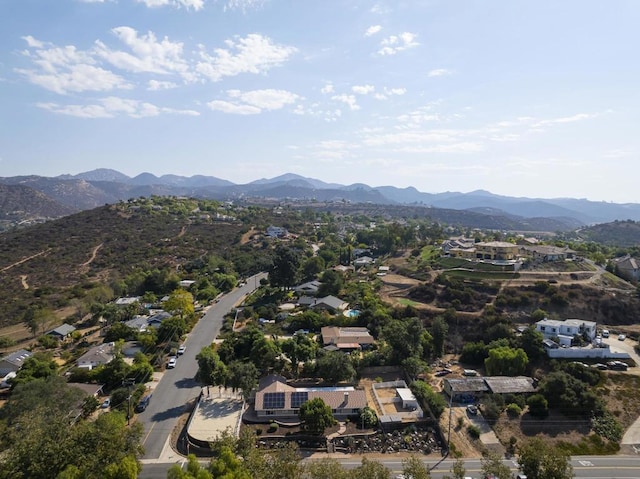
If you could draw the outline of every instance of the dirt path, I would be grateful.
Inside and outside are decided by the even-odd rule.
[[[29,286],[27,282],[27,275],[20,275],[21,283],[24,289],[27,290],[29,289]]]
[[[4,272],[16,266],[26,262],[37,257],[45,254],[51,251],[50,247],[49,249],[41,251],[40,252],[20,260],[1,269],[0,268],[0,272]]]
[[[90,257],[87,261],[81,264],[81,267],[86,267],[90,265],[95,259],[99,250],[103,245],[103,243],[101,243],[94,248]]]

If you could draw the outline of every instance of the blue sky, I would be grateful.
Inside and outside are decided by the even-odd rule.
[[[132,177],[140,173],[214,176],[239,183],[291,173],[344,184],[412,186],[426,192],[488,190],[497,194],[546,198],[571,197],[620,202],[640,202],[640,87],[640,3],[633,0],[539,0],[535,2],[499,0],[0,0],[0,176],[76,174],[98,168],[113,168]]]

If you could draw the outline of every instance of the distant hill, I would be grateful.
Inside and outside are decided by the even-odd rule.
[[[30,223],[57,218],[71,214],[75,212],[75,210],[59,203],[50,198],[41,192],[31,187],[23,185],[4,185],[0,184],[0,224],[10,225],[17,223]],[[3,229],[0,225],[0,230]]]
[[[609,223],[605,223],[583,228],[578,231],[579,236],[586,240],[596,242],[610,246],[627,247],[640,246],[640,222],[628,220],[626,221],[616,221]]]
[[[150,173],[143,173],[132,178],[112,169],[98,169],[75,175],[63,175],[56,177],[28,176],[0,178],[0,185],[24,185],[40,192],[71,211],[80,211],[144,196],[180,196],[209,199],[243,201],[263,200],[305,202],[348,203],[363,203],[385,205],[412,205],[452,211],[467,211],[467,214],[446,214],[458,221],[474,218],[467,226],[478,224],[474,215],[484,215],[494,219],[490,223],[507,224],[514,223],[520,231],[537,231],[540,225],[549,224],[547,231],[567,231],[584,225],[623,220],[640,221],[640,203],[619,204],[567,198],[551,199],[508,197],[481,190],[466,192],[423,193],[412,187],[402,188],[391,186],[372,187],[361,183],[346,185],[333,184],[291,173],[268,179],[264,178],[245,184],[236,184],[216,177],[200,175],[185,177],[177,175],[165,175],[158,177]],[[452,219],[442,218],[442,222],[453,223]],[[0,214],[6,214],[8,210],[2,209]],[[31,212],[23,208],[27,215]]]

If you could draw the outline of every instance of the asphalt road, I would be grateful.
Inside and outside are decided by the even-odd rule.
[[[574,471],[574,477],[580,479],[640,479],[640,456],[575,456],[571,461]],[[166,478],[166,472],[173,463],[146,465],[139,478],[150,479],[159,479]],[[465,459],[464,464],[467,476],[477,479],[481,477],[481,464],[479,459]],[[431,470],[431,478],[436,479],[441,479],[446,475],[451,475],[452,460],[445,460]],[[402,459],[395,457],[377,459],[381,462],[395,474],[401,473],[402,468]],[[346,469],[352,469],[361,464],[361,459],[357,457],[343,457],[338,459]],[[512,460],[503,461],[511,468],[514,475],[518,472],[516,461]],[[425,460],[426,464],[432,468],[435,464],[434,460]]]
[[[260,279],[267,275],[263,273],[249,278],[244,286],[237,288],[220,298],[219,302],[211,305],[189,334],[185,342],[186,350],[184,354],[178,358],[175,368],[166,370],[153,392],[152,400],[146,410],[138,415],[138,421],[142,423],[145,431],[142,443],[145,449],[143,460],[159,459],[163,451],[168,445],[171,434],[184,410],[186,404],[199,395],[201,387],[194,379],[197,369],[195,357],[203,347],[210,345],[219,333],[223,322],[224,315],[241,302],[244,297],[256,289],[259,284]],[[166,477],[166,467],[164,476],[139,476],[142,477]]]

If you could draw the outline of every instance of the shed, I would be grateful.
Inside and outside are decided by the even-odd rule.
[[[398,396],[402,401],[402,405],[403,409],[418,409],[418,402],[415,396],[412,391],[408,388],[397,388],[396,391]]]
[[[60,340],[63,340],[77,329],[73,326],[66,323],[46,333],[51,336],[55,337]]]

